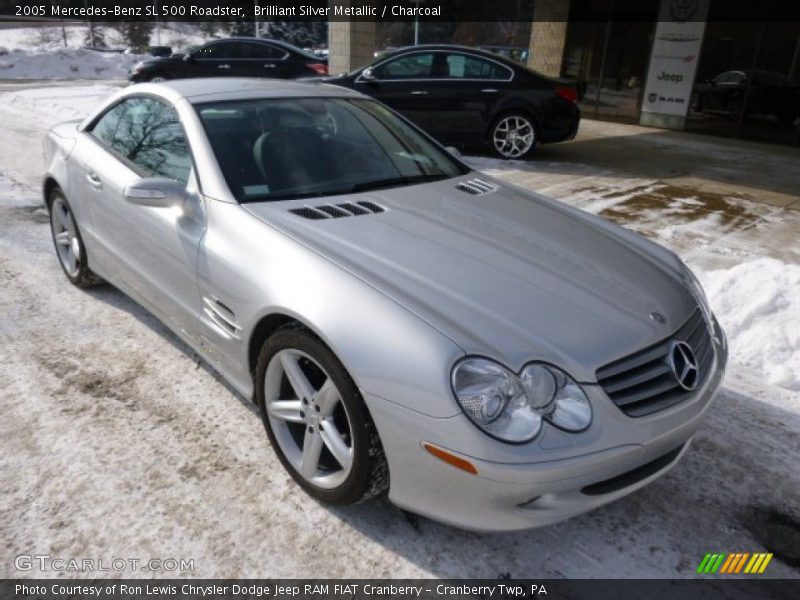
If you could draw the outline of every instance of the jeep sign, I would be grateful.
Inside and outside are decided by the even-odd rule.
[[[643,99],[642,114],[642,123],[682,128],[690,103],[693,85],[705,27],[704,19],[708,11],[709,0],[691,0],[692,7],[686,0],[678,3],[681,10],[675,10],[675,0],[662,0]],[[675,20],[679,17],[686,20]]]

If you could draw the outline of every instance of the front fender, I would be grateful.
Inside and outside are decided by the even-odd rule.
[[[198,274],[201,295],[212,294],[234,312],[241,329],[240,339],[215,334],[212,326],[207,330],[231,371],[237,371],[243,393],[253,390],[249,369],[249,340],[258,321],[271,314],[287,315],[304,324],[327,344],[343,364],[362,392],[385,399],[417,412],[436,417],[449,417],[461,413],[450,390],[450,371],[453,364],[465,353],[449,338],[416,315],[351,273],[252,215],[237,204],[209,201],[209,228],[199,253]]]

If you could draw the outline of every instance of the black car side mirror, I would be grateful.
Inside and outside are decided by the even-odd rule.
[[[194,59],[192,55],[190,54],[185,54],[182,58],[183,61],[189,63],[194,62]]]
[[[362,71],[360,76],[362,80],[369,81],[375,81],[376,77],[371,67],[367,67]]]

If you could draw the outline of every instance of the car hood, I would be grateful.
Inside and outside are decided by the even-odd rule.
[[[678,261],[672,254],[634,234],[581,211],[482,176],[499,187],[496,191],[476,196],[457,189],[457,179],[353,195],[301,201],[244,204],[245,209],[358,276],[434,326],[463,348],[465,353],[490,356],[517,370],[533,359],[557,364],[583,382],[594,381],[596,368],[664,338],[686,320],[696,304],[681,280]],[[314,220],[289,212],[294,208],[368,200],[386,209],[376,214]],[[655,311],[665,318],[657,320],[650,316]]]

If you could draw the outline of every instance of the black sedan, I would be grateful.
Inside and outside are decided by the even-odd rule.
[[[185,54],[177,54],[162,58],[155,58],[137,63],[129,72],[129,80],[133,82],[150,81],[162,81],[168,79],[223,76],[248,77],[291,78],[328,75],[327,60],[314,55],[294,46],[279,41],[256,38],[228,38],[210,42]]]
[[[346,75],[328,78],[327,82],[351,88],[380,100],[423,128],[441,143],[461,147],[489,144],[500,157],[519,160],[529,155],[537,144],[570,140],[576,135],[580,119],[576,89],[566,84],[546,77],[500,56],[472,48],[448,45],[425,45],[400,49],[381,57],[371,64]]]

